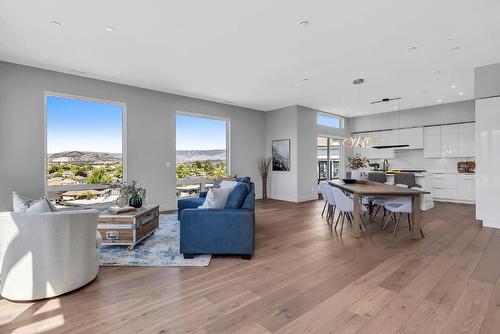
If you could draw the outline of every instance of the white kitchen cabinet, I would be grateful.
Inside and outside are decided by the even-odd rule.
[[[367,158],[370,159],[380,159],[380,153],[381,153],[379,149],[378,149],[371,148],[367,149]],[[375,145],[378,145],[380,142],[380,132],[371,132],[373,133],[368,133],[367,136],[371,136],[373,138]]]
[[[434,199],[438,201],[465,203],[475,203],[475,174],[446,173],[435,173],[433,176],[433,182],[432,191]]]
[[[423,140],[424,144],[424,158],[432,158],[441,157],[441,126],[435,126],[433,127],[424,127],[424,136]]]
[[[424,149],[423,134],[423,127],[418,127],[416,128],[400,129],[398,134],[399,140],[398,144],[408,144],[410,147],[398,148],[398,150],[419,149]]]
[[[458,125],[454,124],[452,125],[447,125],[441,126],[441,139],[440,143],[441,145],[441,157],[458,157],[458,150],[459,144],[458,146],[459,138]]]
[[[458,125],[458,156],[463,157],[475,157],[475,123],[465,123]]]
[[[387,131],[380,131],[380,144],[378,145],[393,145],[398,143],[398,141],[397,130],[391,130]],[[394,149],[389,148],[387,149],[378,149],[379,151],[380,159],[389,159],[394,158]]]
[[[457,175],[457,186],[456,199],[460,201],[475,202],[475,175]]]

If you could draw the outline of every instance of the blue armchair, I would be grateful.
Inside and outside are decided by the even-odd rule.
[[[250,182],[249,178],[240,178],[238,184],[245,184],[246,193],[235,194],[239,191],[232,190],[225,209],[205,209],[189,208],[185,203],[179,204],[180,214],[180,252],[183,253],[184,258],[192,258],[197,254],[225,254],[240,255],[244,259],[250,259],[254,251],[255,200],[254,184]],[[197,206],[202,204],[204,199],[196,198],[202,202]],[[191,200],[188,205],[194,204]]]

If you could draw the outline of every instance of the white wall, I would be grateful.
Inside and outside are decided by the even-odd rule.
[[[264,152],[265,125],[264,112],[197,99],[144,89],[8,63],[0,62],[0,211],[11,210],[11,191],[15,190],[32,197],[44,196],[44,160],[44,92],[49,91],[122,102],[127,104],[127,146],[128,180],[137,180],[148,192],[148,201],[160,204],[163,209],[174,209],[176,205],[175,184],[175,116],[177,111],[197,113],[229,118],[231,122],[231,165],[232,173],[249,176],[255,181],[257,196],[261,196],[261,184],[255,160]],[[171,162],[171,168],[166,168],[166,161]]]

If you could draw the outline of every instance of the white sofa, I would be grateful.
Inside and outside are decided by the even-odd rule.
[[[22,301],[43,299],[60,295],[78,288],[92,281],[97,275],[99,264],[99,256],[100,236],[97,232],[97,223],[99,212],[95,210],[80,210],[74,211],[39,213],[0,212],[0,295],[9,300]]]

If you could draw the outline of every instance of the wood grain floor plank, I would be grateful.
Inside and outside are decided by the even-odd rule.
[[[500,233],[492,229],[482,228],[474,218],[474,206],[436,202],[435,208],[421,214],[426,239],[413,241],[407,230],[402,228],[395,239],[389,231],[383,231],[375,224],[368,224],[369,233],[358,239],[353,238],[351,227],[347,225],[341,238],[320,215],[323,203],[319,201],[294,203],[269,200],[257,201],[256,220],[256,252],[251,261],[243,261],[237,257],[214,257],[208,267],[199,268],[173,267],[103,267],[95,281],[79,290],[53,299],[28,303],[14,303],[0,298],[0,333],[163,333],[217,334],[222,333],[378,333],[429,333],[467,331],[488,334],[498,332],[500,312],[500,265],[497,260],[500,249]]]

